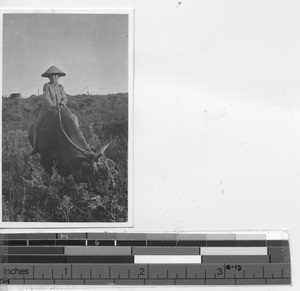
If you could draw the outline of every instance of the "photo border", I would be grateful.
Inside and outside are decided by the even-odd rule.
[[[101,9],[71,8],[53,8],[55,9],[43,8],[39,9],[35,8],[0,8],[0,35],[1,39],[0,44],[0,55],[1,61],[0,80],[0,89],[2,93],[3,61],[3,14],[18,13],[28,14],[32,13],[47,14],[128,14],[128,177],[128,186],[127,190],[128,200],[128,209],[127,222],[2,222],[2,174],[0,181],[1,187],[0,208],[1,206],[0,217],[0,227],[3,228],[26,229],[44,229],[45,233],[51,229],[65,228],[69,229],[84,228],[85,230],[88,228],[125,228],[133,227],[133,201],[134,189],[133,185],[134,179],[134,144],[133,140],[134,136],[134,58],[134,8],[105,8]],[[1,103],[1,139],[2,137],[2,101]],[[2,156],[1,154],[0,163],[1,174],[2,172]],[[2,148],[2,141],[1,143],[1,150]]]

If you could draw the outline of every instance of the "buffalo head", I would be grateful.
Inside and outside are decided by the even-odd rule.
[[[77,157],[77,165],[74,169],[74,171],[72,174],[76,182],[84,182],[90,184],[94,184],[98,181],[111,179],[114,185],[114,182],[111,171],[113,167],[112,162],[103,155],[108,146],[108,144],[100,149],[100,151],[96,154],[91,154],[87,156],[81,155]]]

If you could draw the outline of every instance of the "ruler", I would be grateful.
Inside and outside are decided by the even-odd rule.
[[[157,233],[0,233],[0,284],[4,284],[75,285],[238,285],[291,284],[291,272],[289,242],[287,237],[280,232],[270,237],[264,233],[250,234]]]

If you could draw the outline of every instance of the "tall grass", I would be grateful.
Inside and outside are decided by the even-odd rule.
[[[40,163],[39,154],[29,158],[27,154],[31,149],[27,136],[27,128],[31,122],[33,109],[30,105],[30,99],[22,105],[23,114],[17,116],[14,107],[6,99],[3,107],[2,158],[2,209],[3,221],[36,222],[122,222],[127,221],[128,214],[127,175],[127,130],[120,131],[116,134],[111,134],[111,131],[105,131],[107,127],[113,127],[116,122],[127,128],[127,119],[118,120],[118,108],[109,107],[111,119],[101,118],[94,112],[87,116],[84,108],[73,110],[81,122],[80,126],[90,145],[96,149],[108,141],[111,145],[107,152],[107,157],[114,161],[116,166],[115,180],[117,185],[113,187],[109,179],[105,179],[99,182],[96,188],[91,189],[84,183],[76,184],[71,176],[63,178],[58,175],[55,168],[51,177],[45,173]],[[75,100],[74,104],[79,107],[81,100]],[[9,105],[14,110],[9,110]],[[103,109],[100,103],[97,105]]]

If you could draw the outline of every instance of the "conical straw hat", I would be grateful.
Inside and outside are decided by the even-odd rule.
[[[44,72],[41,76],[44,77],[48,77],[50,75],[54,75],[65,76],[66,74],[55,66],[51,66],[49,69]]]

